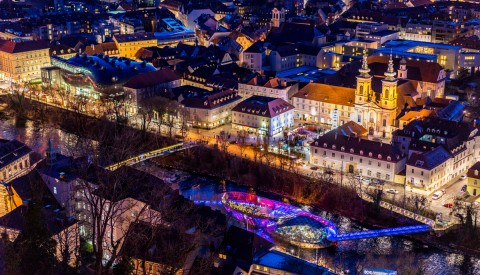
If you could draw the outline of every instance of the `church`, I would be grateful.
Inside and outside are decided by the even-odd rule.
[[[439,64],[430,62],[399,59],[394,60],[393,56],[375,56],[367,57],[365,51],[362,60],[355,68],[354,62],[345,66],[333,77],[324,81],[326,83],[309,83],[290,99],[295,108],[295,119],[317,124],[325,124],[335,128],[348,122],[353,121],[363,126],[368,132],[369,137],[374,137],[390,139],[393,131],[398,128],[398,118],[410,110],[420,110],[435,98],[444,98],[445,72]]]

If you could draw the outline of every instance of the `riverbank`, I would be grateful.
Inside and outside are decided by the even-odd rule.
[[[285,198],[300,203],[307,204],[348,217],[353,220],[369,226],[382,228],[413,224],[417,223],[396,214],[359,199],[351,186],[339,186],[323,179],[312,179],[299,174],[270,166],[260,162],[236,157],[211,148],[200,148],[205,152],[196,154],[195,149],[191,149],[184,153],[166,158],[164,162],[171,167],[202,173],[224,179],[228,179],[261,192],[275,193],[279,198]],[[119,144],[128,145],[129,149],[114,157],[118,159],[164,145],[173,140],[150,133],[145,133],[152,136],[145,141],[144,132],[106,120],[94,118],[34,102],[30,105],[26,105],[21,117],[43,124],[43,127],[59,127],[65,131],[82,137],[93,138],[112,145]],[[460,245],[450,240],[463,235],[460,230],[456,229],[445,236],[437,237],[426,234],[407,237],[447,251],[476,256],[480,255],[477,250]],[[7,115],[15,115],[14,111],[10,110]],[[8,103],[8,99],[3,96],[4,103]],[[178,159],[178,156],[188,156],[183,159]],[[471,245],[476,243],[470,241]]]
[[[418,222],[376,206],[372,203],[366,202],[357,196],[356,192],[347,186],[340,186],[313,180],[288,171],[281,170],[240,158],[230,157],[222,157],[223,152],[209,148],[197,148],[183,154],[177,154],[155,160],[156,164],[162,167],[182,170],[200,175],[216,177],[219,181],[225,179],[254,190],[261,195],[268,194],[274,194],[273,199],[287,199],[293,203],[310,205],[314,207],[346,217],[359,224],[364,225],[369,228],[385,228],[418,224]],[[461,228],[452,228],[452,229],[443,236],[435,236],[433,232],[426,234],[421,234],[405,236],[405,238],[417,241],[429,246],[448,252],[475,257],[480,257],[480,250],[469,247],[460,246],[458,241],[454,237],[462,234]],[[304,196],[309,190],[308,185],[317,188],[316,197]],[[304,190],[302,186],[308,187]],[[267,184],[273,182],[276,184]]]

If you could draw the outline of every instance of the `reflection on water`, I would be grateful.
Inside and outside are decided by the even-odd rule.
[[[50,125],[43,125],[39,123],[19,118],[7,118],[0,121],[0,138],[5,139],[16,139],[24,143],[35,151],[43,155],[47,148],[47,143],[50,138],[57,150],[62,153],[68,155],[75,155],[75,150],[77,143],[77,138],[75,135],[67,133]]]
[[[310,259],[318,259],[319,263],[334,267],[338,270],[354,270],[360,266],[372,268],[389,268],[401,271],[408,267],[423,267],[425,274],[480,274],[480,262],[478,258],[466,257],[453,253],[447,253],[439,250],[424,246],[420,243],[400,237],[381,237],[381,238],[339,242],[335,249],[322,249],[316,252],[311,250],[297,250],[289,247],[289,252]],[[52,140],[58,150],[64,154],[70,155],[74,154],[77,140],[75,136],[58,129],[30,121],[0,116],[0,138],[7,139],[16,139],[26,144],[39,153],[44,154],[47,146],[48,139]],[[186,177],[178,183],[182,195],[193,200],[220,200],[220,194],[226,191],[247,191],[245,188],[228,182],[225,186],[220,185],[216,179],[188,175],[184,173]],[[313,209],[312,213],[326,218],[336,223],[339,232],[360,231],[362,227],[346,218],[341,216]]]
[[[478,258],[466,257],[459,254],[445,252],[402,237],[381,237],[379,238],[339,242],[335,248],[321,249],[317,251],[313,250],[303,250],[291,247],[285,249],[291,253],[312,260],[317,259],[319,264],[323,264],[338,270],[350,270],[351,275],[358,267],[371,268],[387,268],[398,270],[400,274],[409,270],[415,271],[422,267],[424,274],[480,274],[480,262]],[[223,191],[246,191],[246,188],[229,182],[223,187],[216,178],[198,177],[189,175],[179,181],[179,187],[182,195],[193,200],[219,200]],[[312,208],[311,212],[335,222],[340,233],[362,230],[366,229],[345,217]]]

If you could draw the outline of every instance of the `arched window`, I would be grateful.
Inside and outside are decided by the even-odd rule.
[[[384,97],[387,98],[389,98],[389,89],[387,89],[389,88],[385,89]]]
[[[359,89],[359,94],[362,95],[363,95],[363,85],[361,85]]]

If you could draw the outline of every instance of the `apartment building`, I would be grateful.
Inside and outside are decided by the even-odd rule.
[[[186,112],[188,115],[188,124],[193,127],[209,129],[212,129],[231,122],[232,113],[232,109],[238,102],[241,98],[236,90],[229,89],[221,91],[210,91],[200,88],[187,85],[186,85],[172,89],[173,94],[178,94],[178,101],[186,108]]]
[[[42,40],[34,41],[22,41],[0,40],[0,79],[7,79],[14,82],[29,81],[35,79],[39,79],[41,76],[41,68],[50,66],[50,61],[49,46],[48,42]]]
[[[276,98],[261,96],[253,96],[240,103],[232,109],[232,128],[259,134],[271,136],[278,134],[287,129],[294,126],[293,112],[294,106],[290,104],[286,101],[280,98]]]
[[[268,79],[264,76],[256,76],[247,83],[238,83],[238,91],[240,96],[245,99],[255,95],[276,98],[280,98],[288,102],[291,97],[298,92],[298,83],[278,78],[279,77]]]
[[[478,129],[469,123],[453,121],[432,117],[427,117],[414,120],[400,130],[395,131],[391,142],[405,154],[409,156],[406,168],[406,182],[411,185],[428,191],[432,191],[445,185],[466,173],[476,160],[480,146],[480,139],[478,136]]]
[[[467,173],[467,191],[470,195],[475,196],[479,196],[480,194],[480,162],[476,162],[473,166],[470,167]]]
[[[158,43],[154,33],[137,33],[133,34],[126,34],[114,35],[113,39],[117,46],[119,52],[119,56],[128,58],[135,59],[135,55],[141,48],[145,48],[155,46],[157,46]]]
[[[355,89],[316,83],[309,83],[292,96],[290,102],[295,108],[294,115],[295,119],[301,120],[306,122],[318,124],[328,124],[335,128],[351,120],[354,114],[355,96]]]
[[[16,140],[8,140],[0,139],[0,178],[4,185],[0,187],[0,217],[10,212],[20,205],[21,205],[21,201],[15,191],[8,183],[29,171],[31,165],[30,162],[30,155],[33,151],[24,144]]]
[[[393,145],[372,140],[365,139],[348,133],[342,126],[329,132],[315,140],[310,145],[310,164],[326,169],[331,169],[344,172],[344,173],[360,175],[364,177],[374,178],[387,181],[396,182],[401,182],[400,172],[405,168],[406,156]]]

